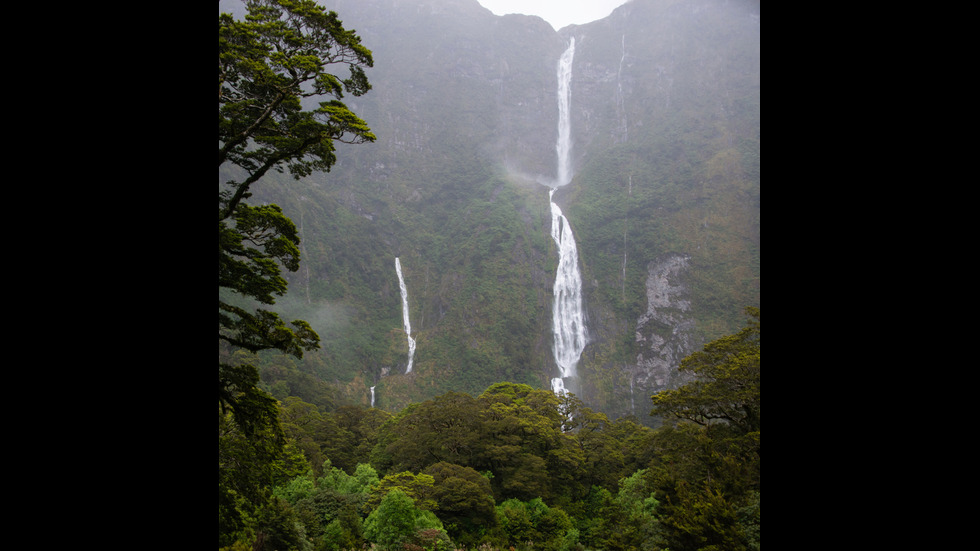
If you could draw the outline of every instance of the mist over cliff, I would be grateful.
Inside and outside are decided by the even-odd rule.
[[[744,320],[742,309],[760,302],[760,2],[739,0],[632,0],[601,20],[556,31],[538,17],[516,15],[496,16],[473,0],[323,0],[373,53],[375,65],[366,72],[374,89],[346,103],[372,127],[377,143],[337,148],[338,163],[331,171],[297,181],[272,177],[254,186],[254,201],[278,203],[301,230],[301,269],[288,275],[291,290],[276,306],[290,317],[306,319],[321,336],[322,349],[297,362],[284,358],[266,358],[263,379],[273,387],[282,373],[296,369],[338,389],[338,398],[369,405],[374,387],[375,406],[392,410],[452,390],[477,394],[494,382],[511,381],[548,389],[558,370],[552,352],[552,294],[559,254],[552,239],[548,184],[556,179],[559,117],[557,63],[573,37],[576,46],[570,82],[570,182],[553,195],[575,233],[588,337],[571,390],[592,407],[613,416],[631,414],[648,423],[651,393],[679,384],[678,363],[705,342],[737,330]],[[405,373],[409,359],[396,257],[405,286],[415,348],[411,372]]]

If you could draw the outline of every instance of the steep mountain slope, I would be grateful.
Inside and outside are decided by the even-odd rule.
[[[451,390],[477,394],[493,382],[508,380],[547,389],[556,369],[551,353],[551,295],[558,255],[551,239],[548,189],[537,182],[555,178],[558,111],[556,63],[573,35],[577,43],[571,83],[573,181],[554,195],[575,231],[581,262],[590,341],[583,354],[574,391],[590,405],[615,416],[634,412],[645,421],[651,392],[676,384],[676,364],[704,341],[736,330],[742,322],[741,307],[759,304],[759,3],[728,0],[633,0],[602,20],[556,32],[539,17],[493,15],[473,0],[325,0],[374,53],[375,67],[367,72],[374,90],[348,102],[379,137],[375,144],[339,148],[334,170],[298,181],[272,178],[255,187],[255,200],[278,203],[301,228],[303,261],[300,271],[289,275],[291,292],[277,306],[290,316],[308,320],[322,337],[323,350],[309,355],[297,368],[339,387],[350,400],[367,404],[374,385],[377,406],[392,409]],[[395,262],[397,256],[403,270],[416,349],[412,372],[406,376],[407,348]],[[280,366],[288,361],[274,357],[266,363]]]

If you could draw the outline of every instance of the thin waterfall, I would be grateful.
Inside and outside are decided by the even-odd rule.
[[[406,374],[412,372],[413,359],[416,346],[415,340],[411,337],[411,327],[410,322],[407,289],[403,277],[400,262],[397,256],[395,262],[396,273],[397,273],[402,301],[403,323],[404,329],[407,335],[409,349],[407,370],[406,368]]]
[[[628,142],[628,125],[622,86],[622,71],[626,56],[625,39],[625,33],[622,37],[622,54],[617,75],[617,88],[618,92],[617,96],[618,108],[621,114],[622,118],[623,142]]]
[[[625,287],[627,258],[627,238],[629,217],[629,203],[632,193],[632,173],[629,176],[629,184],[628,199],[626,203],[626,208],[624,216],[624,227],[623,250],[622,277],[621,286],[622,284],[622,300],[625,305]]]
[[[371,386],[373,387],[370,387],[370,407],[374,408],[375,402],[375,386]]]
[[[558,65],[558,104],[559,108],[558,137],[556,148],[558,161],[556,186],[563,186],[569,183],[571,179],[571,163],[570,150],[571,146],[570,131],[570,107],[572,64],[575,51],[575,40],[572,36],[569,46],[561,56]]]
[[[630,388],[631,406],[630,413],[635,414],[634,386],[635,373],[631,373],[630,382]]]
[[[570,140],[570,85],[575,42],[573,37],[569,46],[560,58],[558,66],[559,126],[557,149],[558,155],[558,165],[556,185],[549,192],[552,220],[551,235],[559,250],[559,260],[553,294],[553,329],[554,335],[553,354],[561,376],[552,379],[552,389],[558,395],[566,393],[565,380],[576,376],[576,366],[587,341],[581,292],[581,281],[576,244],[570,225],[559,207],[552,199],[556,188],[567,184],[571,181]]]

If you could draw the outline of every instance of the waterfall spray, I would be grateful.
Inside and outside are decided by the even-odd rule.
[[[410,322],[407,289],[403,277],[400,262],[397,256],[395,262],[396,272],[398,277],[401,296],[402,300],[403,322],[404,329],[407,335],[409,349],[407,370],[406,368],[406,374],[412,372],[413,359],[416,346],[416,342],[411,335],[411,327]]]

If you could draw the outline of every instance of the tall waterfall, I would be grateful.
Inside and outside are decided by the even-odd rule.
[[[411,327],[410,322],[407,289],[403,277],[400,262],[397,256],[395,262],[396,273],[398,277],[401,296],[402,300],[403,322],[404,329],[407,335],[409,349],[407,370],[406,368],[406,374],[412,372],[413,359],[416,346],[416,342],[411,335]]]
[[[581,281],[576,244],[570,225],[553,198],[555,188],[568,184],[571,179],[570,140],[570,84],[575,43],[573,37],[569,46],[562,55],[558,65],[558,89],[559,117],[557,150],[558,154],[557,184],[549,192],[552,220],[551,235],[559,250],[559,261],[553,293],[553,329],[554,335],[553,354],[561,376],[552,379],[552,389],[558,395],[566,392],[564,380],[576,376],[576,366],[587,341],[581,293]]]

